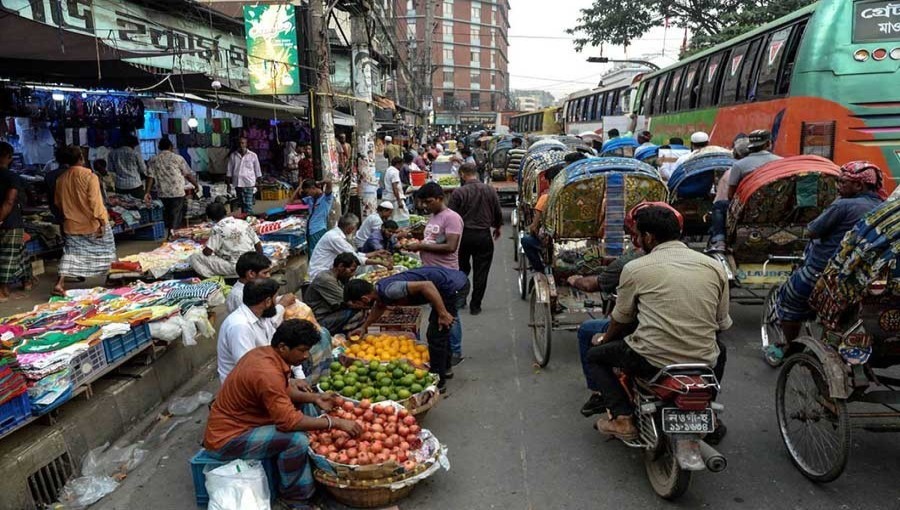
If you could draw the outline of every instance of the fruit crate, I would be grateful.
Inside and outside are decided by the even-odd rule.
[[[419,340],[419,326],[422,315],[422,308],[418,307],[390,307],[378,321],[369,327],[368,331],[372,333],[390,332],[391,331],[412,333]]]
[[[163,220],[163,212],[162,208],[158,207],[147,207],[139,209],[140,216],[140,220],[141,224],[144,224],[161,221]]]
[[[166,236],[166,230],[164,222],[159,221],[143,227],[138,228],[133,231],[124,233],[123,238],[131,240],[141,240],[156,241],[163,240]]]
[[[102,343],[107,363],[111,364],[138,349],[151,342],[150,330],[148,325],[145,323],[136,326],[132,326],[132,330],[127,333],[110,338],[104,339]]]
[[[98,373],[104,369],[108,365],[103,342],[99,342],[94,345],[90,346],[87,350],[75,356],[70,362],[69,367],[73,383],[73,387],[77,387],[94,379],[94,374]]]
[[[18,425],[31,417],[31,404],[27,391],[20,395],[11,399],[0,406],[0,435],[4,434]]]
[[[206,472],[226,464],[230,461],[221,461],[210,456],[205,449],[202,449],[190,459],[190,465],[195,493],[195,498],[197,506],[206,506],[209,501],[209,496],[205,484],[205,476]],[[271,457],[261,461],[266,472],[270,493],[271,499],[275,499],[278,493],[278,473],[275,462],[275,457]]]
[[[278,187],[270,187],[268,188],[260,188],[261,200],[268,201],[273,201],[286,200],[290,198],[292,193],[290,190],[284,188]]]

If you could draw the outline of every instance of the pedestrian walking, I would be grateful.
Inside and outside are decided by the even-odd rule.
[[[159,153],[151,159],[148,165],[148,176],[146,186],[147,193],[144,199],[148,203],[152,200],[151,191],[154,185],[158,186],[160,198],[163,204],[163,217],[168,237],[171,237],[171,230],[180,228],[183,223],[185,210],[185,181],[190,182],[197,190],[201,189],[185,159],[174,151],[173,143],[167,138],[162,138],[158,144]]]
[[[8,300],[10,296],[10,284],[20,282],[25,290],[30,290],[34,283],[30,263],[26,254],[24,238],[24,221],[22,215],[22,208],[23,186],[20,178],[9,169],[13,158],[14,148],[6,142],[0,142],[0,303]]]
[[[240,202],[242,211],[246,214],[253,214],[256,180],[262,176],[260,164],[257,155],[248,149],[248,139],[242,136],[239,141],[239,147],[229,157],[226,175],[234,189]]]
[[[52,295],[65,296],[64,282],[66,277],[83,278],[105,275],[116,258],[115,243],[106,208],[103,203],[98,177],[89,169],[84,166],[84,159],[80,147],[70,146],[61,150],[57,157],[60,165],[69,165],[68,169],[57,178],[55,193],[55,202],[62,214],[64,241],[63,255],[58,268],[59,276]]]
[[[143,199],[145,194],[142,175],[146,174],[147,170],[143,157],[140,152],[138,139],[133,135],[125,135],[122,145],[112,150],[108,156],[108,170],[115,174],[116,193],[129,195],[137,199]]]
[[[494,242],[501,236],[502,212],[496,190],[480,181],[476,164],[466,163],[460,167],[460,175],[464,184],[450,196],[448,207],[462,217],[464,226],[459,249],[459,269],[465,273],[467,277],[472,273],[471,283],[462,292],[461,303],[464,308],[470,286],[472,293],[469,310],[471,315],[480,315],[494,251]]]

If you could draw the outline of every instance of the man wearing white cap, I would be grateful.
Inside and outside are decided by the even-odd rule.
[[[727,154],[731,154],[731,151],[722,147],[714,145],[709,145],[709,135],[705,132],[699,131],[691,134],[691,151],[689,154],[682,156],[676,161],[674,169],[676,169],[685,162],[697,156],[713,152],[722,152]]]
[[[388,135],[389,136],[385,136],[385,156],[388,161],[392,161],[394,158],[401,157],[402,159],[402,148],[398,145],[393,143],[392,137]]]
[[[380,229],[384,221],[390,219],[394,209],[393,203],[385,200],[378,205],[376,212],[370,215],[364,219],[355,236],[355,243],[358,250],[362,247],[372,234]]]

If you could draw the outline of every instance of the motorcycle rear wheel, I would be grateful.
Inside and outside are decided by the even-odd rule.
[[[645,469],[649,481],[656,494],[667,500],[675,500],[684,494],[689,488],[692,477],[692,472],[681,469],[674,454],[673,445],[667,436],[660,434],[659,443],[656,450],[646,450],[644,456]]]

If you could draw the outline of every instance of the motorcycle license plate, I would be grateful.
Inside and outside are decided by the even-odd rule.
[[[715,425],[715,419],[712,409],[706,409],[702,411],[697,411],[685,410],[674,408],[662,408],[662,428],[664,433],[710,433],[714,431]]]

